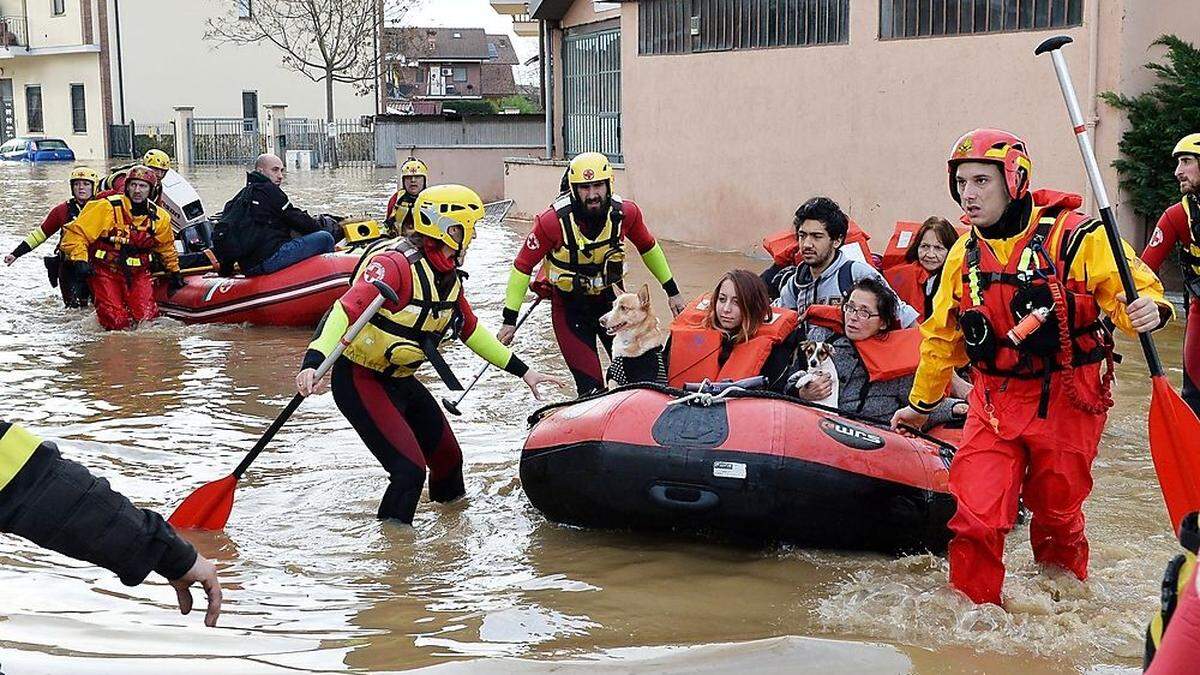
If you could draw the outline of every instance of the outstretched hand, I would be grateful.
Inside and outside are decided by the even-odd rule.
[[[205,616],[205,625],[209,627],[215,627],[219,616],[222,600],[222,592],[216,569],[213,563],[197,553],[197,559],[185,575],[168,583],[176,589],[178,603],[181,613],[185,615],[189,614],[193,607],[193,601],[191,590],[192,584],[199,584],[204,590],[207,600],[207,606]]]
[[[668,304],[673,316],[677,316],[683,312],[686,308],[686,303],[680,294],[676,294],[676,295],[668,297]]]
[[[497,332],[496,337],[502,344],[506,346],[510,345],[515,335],[516,329],[514,325],[505,324],[501,326]]]
[[[13,254],[6,254],[3,260],[6,266],[11,266],[15,262],[16,258]]]
[[[544,384],[548,384],[560,388],[565,387],[565,382],[559,378],[541,373],[534,370],[529,370],[522,378],[530,389],[536,401],[543,401],[542,397],[539,391],[539,387]]]

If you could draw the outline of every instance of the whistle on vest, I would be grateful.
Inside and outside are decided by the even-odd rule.
[[[1011,329],[1007,332],[1006,337],[1013,346],[1018,346],[1027,338],[1035,332],[1044,324],[1051,314],[1053,310],[1053,306],[1043,306],[1034,309]]]

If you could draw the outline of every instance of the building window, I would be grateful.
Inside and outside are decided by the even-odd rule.
[[[242,97],[243,119],[243,127],[244,131],[249,132],[257,131],[258,127],[258,99],[256,91],[242,91]]]
[[[848,43],[849,30],[849,0],[642,0],[639,4],[639,55],[696,53],[701,52]]]
[[[27,119],[27,132],[44,132],[41,89],[40,85],[26,85],[25,90],[26,111]]]
[[[234,0],[235,7],[235,11],[237,18],[247,19],[252,17],[252,0]]]
[[[86,105],[85,104],[85,89],[83,84],[70,84],[70,90],[71,110],[73,131],[76,133],[87,133]]]
[[[467,67],[457,66],[453,68],[453,82],[465,82],[468,80],[467,71]]]
[[[1005,32],[1078,26],[1082,24],[1083,0],[880,0],[880,39],[895,39],[934,36]]]
[[[621,141],[620,54],[620,29],[613,29],[579,34],[566,34],[563,45],[564,119],[564,151],[568,157],[587,151],[599,151],[615,162],[622,161]]]
[[[65,0],[52,0],[52,16],[61,16],[65,14]]]

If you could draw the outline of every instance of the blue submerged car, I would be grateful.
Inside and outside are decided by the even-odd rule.
[[[63,140],[55,138],[37,137],[16,137],[0,145],[0,159],[14,161],[74,161],[75,157],[73,152]]]

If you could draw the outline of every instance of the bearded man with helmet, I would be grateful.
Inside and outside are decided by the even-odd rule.
[[[1144,262],[1157,272],[1172,250],[1178,245],[1181,271],[1190,298],[1183,351],[1183,376],[1182,397],[1195,412],[1200,416],[1200,133],[1192,133],[1183,138],[1173,147],[1172,158],[1177,161],[1174,175],[1179,184],[1182,200],[1168,208],[1159,219],[1141,256]]]
[[[62,230],[65,225],[75,219],[87,204],[97,196],[97,188],[101,177],[95,170],[85,166],[75,166],[68,177],[71,198],[52,208],[39,227],[33,229],[25,238],[4,260],[6,265],[12,265],[17,259],[33,250]],[[57,245],[53,255],[43,257],[51,286],[59,286],[65,306],[76,308],[87,307],[91,297],[86,278],[76,274],[71,266],[64,264],[65,258]]]
[[[336,404],[390,477],[376,516],[411,524],[428,471],[430,500],[450,502],[464,496],[462,451],[440,408],[425,386],[413,375],[426,360],[451,389],[463,388],[438,351],[444,339],[454,336],[486,361],[522,379],[539,400],[538,385],[558,381],[532,370],[479,323],[463,291],[461,267],[485,207],[475,191],[460,185],[437,185],[422,191],[414,205],[414,233],[366,253],[354,273],[351,288],[330,308],[308,349],[296,379],[297,391],[306,396],[320,389],[315,370],[379,292],[373,282],[383,281],[397,293],[398,302],[387,301],[348,345],[329,373]]]
[[[612,337],[600,327],[599,318],[611,308],[617,290],[622,288],[626,257],[623,240],[631,241],[645,264],[666,292],[671,313],[677,315],[686,307],[662,249],[644,223],[640,208],[633,202],[612,192],[613,170],[608,157],[595,151],[580,154],[570,162],[566,179],[569,188],[535,219],[534,227],[516,257],[507,288],[502,327],[497,337],[506,345],[512,340],[519,311],[536,265],[544,261],[534,289],[550,296],[555,336],[580,396],[604,387],[596,341],[611,353]]]
[[[133,329],[141,322],[156,318],[159,313],[153,294],[152,268],[156,263],[166,269],[168,286],[171,293],[183,286],[170,216],[151,201],[150,196],[158,185],[158,175],[148,167],[136,166],[127,172],[123,193],[94,200],[87,205],[76,219],[66,226],[60,246],[75,273],[88,278],[99,322],[107,330]]]
[[[930,411],[943,399],[954,368],[970,364],[973,386],[962,441],[950,467],[949,486],[958,504],[949,526],[954,536],[949,545],[950,583],[976,603],[1000,603],[1005,570],[1002,558],[1005,539],[1016,518],[1019,499],[1031,510],[1030,539],[1036,562],[1063,568],[1081,580],[1086,578],[1089,552],[1081,506],[1092,488],[1091,467],[1111,402],[1113,339],[1102,321],[1102,313],[1126,333],[1150,332],[1164,326],[1174,314],[1159,281],[1124,242],[1121,253],[1129,260],[1139,298],[1127,305],[1113,254],[1101,222],[1078,212],[1081,196],[1048,190],[1030,191],[1032,161],[1023,141],[1009,132],[979,128],[961,137],[953,146],[948,164],[950,194],[961,206],[972,229],[950,248],[930,318],[922,324],[921,360],[910,396],[910,406],[895,413],[892,426],[924,427]]]

